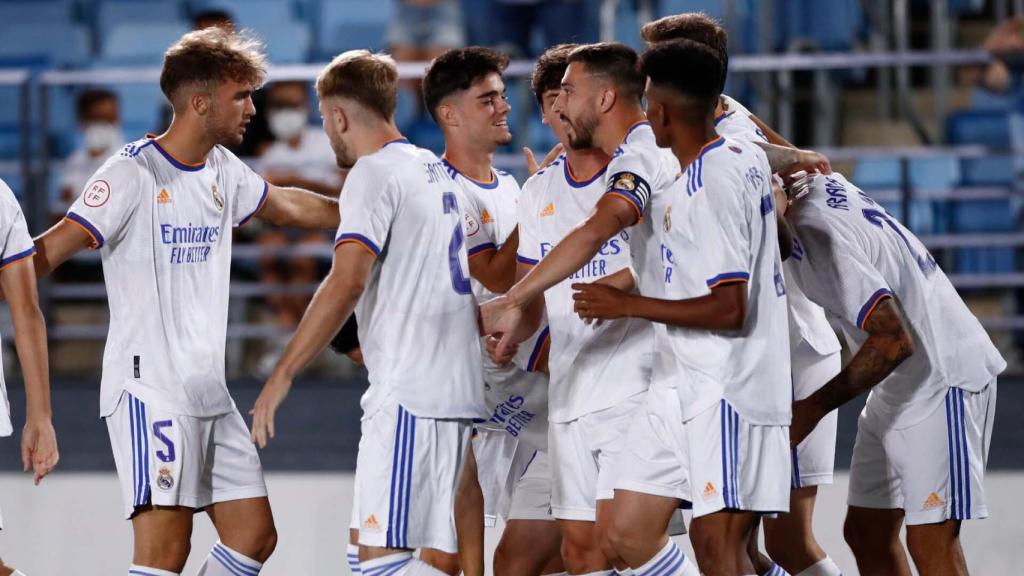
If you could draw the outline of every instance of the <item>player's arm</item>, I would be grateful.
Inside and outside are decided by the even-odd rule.
[[[37,253],[33,259],[37,278],[43,278],[77,253],[85,249],[99,247],[98,240],[85,228],[80,224],[66,217],[34,240]]]
[[[274,413],[290,389],[295,376],[326,347],[353,311],[364,290],[372,267],[377,258],[377,254],[357,242],[342,242],[336,247],[331,270],[316,292],[283,355],[278,362],[250,412],[253,416],[252,439],[261,448],[265,447],[269,439],[275,437]]]
[[[829,160],[823,155],[817,152],[792,148],[764,142],[755,142],[766,153],[772,172],[780,175],[785,179],[798,172],[831,174],[831,168]]]
[[[767,139],[769,143],[776,145],[795,149],[795,146],[779,134],[755,115],[751,114],[749,117],[752,122],[758,127]]]
[[[338,200],[300,188],[274,186],[268,183],[268,188],[266,200],[254,216],[270,223],[281,226],[310,229],[337,229],[339,222]]]
[[[891,373],[907,358],[913,354],[913,343],[909,332],[905,326],[897,303],[889,294],[883,294],[861,326],[869,335],[863,345],[843,370],[820,389],[804,400],[796,401],[793,406],[793,418],[791,426],[791,444],[795,446],[812,431],[821,418],[876,385]]]
[[[746,313],[747,288],[745,280],[721,283],[710,290],[710,294],[695,298],[678,300],[657,299],[629,293],[611,286],[599,284],[573,284],[574,311],[585,320],[610,320],[627,317],[640,318],[672,326],[711,330],[736,330],[742,328]]]
[[[503,296],[484,304],[481,308],[481,314],[484,332],[488,334],[504,334],[502,347],[521,341],[530,335],[520,325],[524,312],[538,296],[585,265],[598,251],[606,241],[623,229],[634,224],[639,218],[637,209],[630,201],[615,194],[605,194],[597,203],[595,211],[572,231]]]
[[[492,292],[499,293],[504,293],[514,284],[516,271],[516,256],[519,244],[518,225],[508,237],[500,248],[489,247],[475,252],[469,256],[469,270],[471,276]]]
[[[46,327],[38,302],[35,273],[32,266],[32,257],[13,262],[0,270],[0,284],[8,302],[15,330],[15,342],[19,360],[23,373],[26,395],[26,422],[22,433],[21,452],[24,470],[33,469],[36,485],[55,467],[59,459],[56,437],[52,422],[48,365],[48,357]]]

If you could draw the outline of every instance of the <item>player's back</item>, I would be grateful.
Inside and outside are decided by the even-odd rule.
[[[793,203],[788,216],[795,227],[797,242],[793,253],[795,276],[807,295],[840,317],[848,337],[857,348],[868,338],[863,325],[880,301],[888,295],[895,296],[910,326],[915,347],[913,354],[897,367],[895,371],[872,391],[873,404],[881,415],[896,420],[896,425],[909,425],[924,417],[943,399],[947,387],[954,386],[977,392],[1006,366],[988,336],[920,240],[868,196],[836,172],[829,176],[815,175],[804,180],[807,192]]]
[[[348,176],[340,201],[341,223],[338,242],[358,242],[377,255],[377,260],[356,310],[359,326],[359,337],[371,384],[362,401],[365,416],[369,416],[392,395],[413,415],[432,418],[471,418],[484,416],[481,353],[476,320],[476,307],[469,280],[459,194],[445,167],[435,155],[404,140],[396,140],[375,153],[359,159]]]
[[[678,384],[686,418],[695,415],[724,397],[747,419],[761,425],[785,425],[789,423],[791,397],[788,334],[788,317],[772,192],[769,182],[770,170],[764,152],[751,142],[721,138],[708,144],[700,155],[682,172],[674,192],[672,219],[663,218],[668,248],[672,253],[676,274],[673,282],[664,282],[666,298],[694,298],[694,274],[707,290],[732,282],[746,283],[746,313],[741,330],[713,332],[668,328],[678,357],[689,359],[690,375],[694,369],[706,379],[686,379]]]

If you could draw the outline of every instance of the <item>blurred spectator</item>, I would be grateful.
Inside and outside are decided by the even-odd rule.
[[[205,9],[194,14],[192,19],[193,21],[193,30],[199,30],[211,27],[219,27],[229,31],[234,31],[235,25],[232,16],[227,11],[220,9]]]
[[[340,173],[328,139],[322,128],[310,124],[309,94],[305,82],[275,82],[266,91],[266,110],[268,127],[275,140],[266,149],[259,158],[259,164],[266,179],[279,186],[297,186],[335,197],[339,194],[341,184]]]
[[[547,47],[565,43],[581,43],[595,40],[589,30],[587,14],[594,5],[583,0],[494,0],[492,8],[492,19],[495,24],[492,34],[495,45],[515,58],[534,58]],[[539,44],[534,44],[535,33],[540,33]]]
[[[397,13],[387,33],[387,40],[392,56],[398,61],[430,61],[448,49],[464,46],[465,42],[465,35],[462,24],[461,10],[458,0],[401,0],[397,7]]]
[[[115,93],[105,89],[87,89],[80,94],[77,101],[76,119],[81,136],[81,144],[66,160],[60,182],[60,198],[59,205],[49,207],[53,215],[62,215],[71,202],[82,190],[95,171],[125,143],[120,124],[119,104]]]
[[[983,47],[995,57],[985,69],[981,79],[981,85],[993,92],[1008,94],[1010,102],[1010,130],[1013,148],[1018,154],[1015,159],[1018,174],[1024,174],[1024,159],[1020,155],[1024,150],[1024,18],[1015,18],[1000,24],[990,32]]]

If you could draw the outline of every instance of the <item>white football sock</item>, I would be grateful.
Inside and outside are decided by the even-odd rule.
[[[763,576],[792,576],[777,563],[773,562],[770,568]]]
[[[832,559],[828,556],[825,558],[804,570],[795,576],[842,576],[842,572]]]
[[[160,569],[147,567],[133,564],[129,568],[128,574],[131,576],[181,576],[177,573]],[[22,573],[15,571],[12,576],[15,576]]]
[[[402,576],[447,576],[447,574],[430,564],[422,561],[417,558],[413,558],[406,567]]]
[[[231,549],[219,541],[215,545],[198,571],[197,576],[258,576],[263,564],[240,553]]]
[[[347,559],[350,570],[353,576],[359,576],[361,572],[359,557],[359,546],[354,544],[348,544],[347,549]]]
[[[696,567],[670,538],[665,546],[652,558],[648,562],[634,570],[635,576],[687,576],[699,574]]]
[[[408,551],[389,555],[359,563],[359,568],[361,576],[391,576],[404,573],[408,566],[414,560],[412,552]]]

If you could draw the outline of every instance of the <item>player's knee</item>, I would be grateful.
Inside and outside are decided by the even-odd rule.
[[[869,532],[871,529],[866,527],[854,517],[848,515],[844,522],[843,529],[843,533],[844,539],[855,555],[861,554],[871,548]]]
[[[513,574],[518,573],[515,569],[515,565],[516,555],[512,553],[509,546],[504,545],[500,542],[495,551],[493,559],[493,572],[495,576],[507,576]]]
[[[176,572],[180,572],[183,568],[191,551],[191,543],[188,538],[177,540],[171,539],[159,542],[152,542],[148,545],[142,542],[136,542],[134,563],[168,570]]]
[[[629,526],[628,523],[617,517],[608,529],[605,540],[615,556],[630,556],[640,542],[645,536],[634,526]]]
[[[276,548],[278,541],[278,534],[274,525],[270,523],[257,537],[257,542],[260,546],[259,550],[258,557],[254,558],[260,562],[264,562],[272,555]]]
[[[952,525],[950,520],[945,523],[923,526],[914,526],[908,528],[906,537],[907,547],[916,564],[920,564],[929,560],[936,560],[943,561],[958,550],[960,546],[957,527]]]

